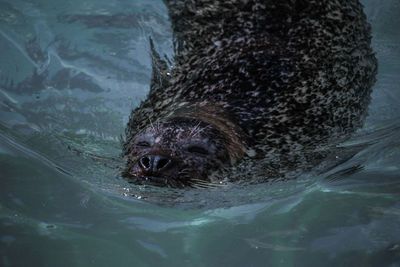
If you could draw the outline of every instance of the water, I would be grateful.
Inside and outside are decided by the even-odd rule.
[[[372,25],[374,46],[379,62],[379,73],[365,127],[357,132],[354,137],[341,145],[340,151],[355,155],[327,172],[306,174],[295,181],[264,185],[236,184],[205,190],[173,190],[130,185],[119,176],[119,169],[123,163],[119,157],[121,137],[130,112],[146,95],[150,81],[151,67],[148,37],[152,37],[160,54],[172,55],[172,35],[166,10],[161,0],[109,1],[87,1],[1,0],[0,8],[0,266],[400,266],[400,67],[400,2],[396,0],[364,0],[365,11]]]

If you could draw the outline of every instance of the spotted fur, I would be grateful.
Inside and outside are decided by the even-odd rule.
[[[267,178],[275,173],[281,174],[285,166],[299,167],[311,162],[308,152],[338,136],[345,136],[361,126],[365,118],[377,69],[377,62],[370,45],[370,29],[359,0],[165,0],[174,32],[175,48],[174,66],[170,68],[153,49],[153,75],[149,96],[132,112],[126,131],[125,155],[130,156],[132,144],[139,132],[148,128],[150,122],[164,121],[177,116],[199,119],[211,125],[232,138],[231,147],[238,146],[235,156],[235,163],[225,176],[249,169],[252,174],[258,165]],[[255,159],[263,160],[255,164]],[[224,119],[227,125],[221,126]]]

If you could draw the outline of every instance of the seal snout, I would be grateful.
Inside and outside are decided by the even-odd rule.
[[[138,164],[140,168],[142,173],[146,175],[155,174],[165,174],[165,172],[169,170],[173,165],[173,161],[169,158],[164,156],[158,155],[145,155],[139,159]]]

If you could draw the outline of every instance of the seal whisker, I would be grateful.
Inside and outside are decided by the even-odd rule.
[[[157,132],[156,128],[153,123],[151,119],[151,117],[147,118],[149,119],[150,125],[154,132],[157,133],[158,131]]]
[[[197,179],[192,179],[189,181],[193,184],[196,184],[200,186],[201,186],[208,188],[212,188],[222,187],[226,186],[223,184],[208,182],[203,180]]]
[[[194,137],[197,133],[197,131],[198,131],[200,127],[201,121],[199,121],[196,126],[192,128],[188,136],[190,139],[190,137]]]

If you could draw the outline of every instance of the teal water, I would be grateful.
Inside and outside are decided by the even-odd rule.
[[[196,189],[176,190],[130,185],[119,176],[119,168],[124,165],[120,157],[120,140],[131,109],[145,97],[149,87],[151,66],[148,38],[152,37],[160,54],[172,55],[172,35],[166,10],[161,0],[107,1],[99,0],[93,1],[0,0],[0,266],[400,266],[400,2],[396,0],[364,0],[365,10],[373,30],[373,45],[379,61],[379,73],[366,123],[351,139],[340,145],[340,150],[355,155],[348,160],[340,151],[337,156],[346,158],[340,165],[322,173],[308,173],[293,181],[271,184],[230,184],[206,190]]]

